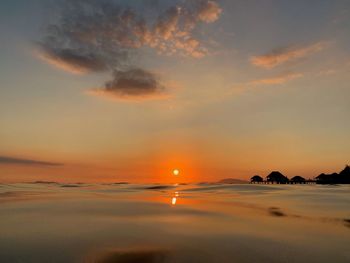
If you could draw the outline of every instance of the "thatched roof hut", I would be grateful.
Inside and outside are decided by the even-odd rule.
[[[263,182],[263,178],[261,176],[257,175],[253,176],[251,179],[251,183],[259,183]]]
[[[274,171],[270,173],[266,178],[267,182],[275,183],[284,184],[288,183],[289,179],[281,173],[278,171]]]
[[[290,181],[293,183],[305,183],[306,181],[306,179],[300,176],[294,176]]]

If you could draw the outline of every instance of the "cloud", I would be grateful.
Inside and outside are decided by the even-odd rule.
[[[296,79],[301,78],[305,75],[301,73],[296,73],[286,72],[288,73],[284,73],[274,76],[271,77],[258,79],[243,83],[232,86],[234,87],[230,90],[230,94],[234,93],[235,94],[239,94],[245,92],[249,90],[254,90],[258,87],[263,86],[271,86],[282,85]]]
[[[60,8],[59,19],[47,27],[46,34],[38,44],[38,56],[45,61],[68,72],[76,74],[83,74],[103,72],[112,72],[114,79],[103,88],[104,92],[112,93],[117,96],[142,96],[159,91],[162,86],[159,78],[152,77],[148,70],[138,69],[136,58],[145,48],[153,49],[160,55],[171,56],[175,55],[199,58],[206,56],[210,51],[193,35],[196,28],[200,23],[212,23],[219,19],[222,10],[216,2],[205,0],[197,0],[190,3],[181,1],[168,7],[161,6],[159,1],[138,1],[138,8],[119,4],[113,1],[97,0],[65,0]],[[157,8],[151,6],[150,2],[157,4]],[[153,15],[145,15],[147,10]],[[136,75],[142,76],[141,80]],[[124,80],[127,75],[128,81]]]
[[[199,20],[203,21],[207,23],[211,23],[214,22],[219,19],[220,16],[223,10],[222,10],[216,2],[212,1],[205,1],[207,2],[202,2],[200,7],[198,11],[198,16]]]
[[[337,69],[324,69],[326,70],[322,70],[316,75],[321,76],[328,76],[336,74],[338,71]]]
[[[271,52],[264,55],[258,56],[253,56],[250,60],[253,65],[269,69],[285,63],[291,61],[299,59],[307,56],[314,53],[321,51],[329,46],[329,42],[318,42],[316,43],[302,47],[292,47],[277,49]]]
[[[125,71],[115,71],[113,75],[113,80],[106,82],[104,88],[95,89],[90,92],[91,95],[100,95],[108,97],[113,99],[114,98],[119,99],[132,100],[136,98],[141,99],[157,99],[166,97],[165,87],[160,84],[157,75],[153,73],[140,68],[136,68]]]
[[[80,54],[74,50],[66,49],[52,49],[48,47],[43,46],[42,49],[38,50],[37,53],[38,57],[52,65],[64,70],[70,72],[74,74],[84,74],[92,72],[98,72],[107,70],[103,60],[100,59],[93,54]]]
[[[286,73],[276,76],[273,77],[260,79],[249,82],[248,84],[252,86],[265,85],[279,85],[284,84],[292,80],[303,77],[303,74],[301,73]]]
[[[0,156],[0,164],[12,164],[25,165],[44,166],[63,166],[63,164],[59,163],[48,162],[35,160],[27,159],[16,158],[5,156]]]

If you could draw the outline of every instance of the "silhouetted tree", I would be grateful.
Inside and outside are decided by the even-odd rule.
[[[339,173],[325,174],[323,173],[316,177],[316,183],[321,184],[350,184],[350,166],[348,165],[346,165],[344,169]]]
[[[335,184],[336,182],[336,178],[338,175],[337,173],[329,174],[325,174],[323,173],[321,174],[314,179],[316,179],[316,183],[321,184]]]
[[[338,177],[338,181],[340,181],[337,183],[344,184],[350,184],[350,167],[349,165],[345,165],[347,166],[339,173]]]
[[[285,184],[289,182],[289,179],[281,173],[278,171],[274,171],[272,172],[266,177],[267,181],[268,182],[281,184]]]
[[[348,165],[346,165],[344,169],[338,174],[338,173],[329,174],[325,174],[323,173],[318,176],[315,178],[317,183],[320,184],[350,184],[350,166]]]
[[[251,183],[259,183],[263,182],[263,178],[261,176],[257,175],[253,176],[251,179]]]
[[[306,179],[300,176],[294,176],[290,181],[294,183],[300,183],[298,184],[302,183],[305,183],[306,181]]]

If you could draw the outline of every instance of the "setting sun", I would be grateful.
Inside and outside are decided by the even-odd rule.
[[[350,0],[83,0],[0,0],[0,263],[31,262],[145,262],[290,263],[321,262],[350,263],[350,124],[349,120],[350,106]]]

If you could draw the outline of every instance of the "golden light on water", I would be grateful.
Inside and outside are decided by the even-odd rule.
[[[176,205],[177,199],[179,196],[179,192],[176,191],[174,194],[174,195],[171,200],[171,204],[174,205]]]

